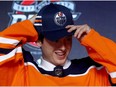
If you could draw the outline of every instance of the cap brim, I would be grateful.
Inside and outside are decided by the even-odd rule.
[[[60,39],[66,36],[73,35],[75,33],[73,32],[69,33],[68,31],[67,33],[67,29],[61,29],[59,30],[51,31],[47,31],[43,32],[44,37],[48,39],[48,40],[55,41]]]

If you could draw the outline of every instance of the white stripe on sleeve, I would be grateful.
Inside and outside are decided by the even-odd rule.
[[[116,72],[111,72],[113,73],[109,73],[111,77],[112,78],[116,78]]]
[[[23,48],[19,47],[17,48],[16,48],[9,53],[5,55],[1,56],[0,57],[0,62],[1,62],[10,58],[14,56],[15,56],[16,53],[22,53],[22,49]]]
[[[5,38],[6,37],[0,37],[0,43],[7,44],[11,44],[16,46],[19,42],[18,40]]]

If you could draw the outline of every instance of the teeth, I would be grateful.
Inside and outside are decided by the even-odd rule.
[[[60,52],[54,52],[58,55],[61,56],[65,54],[66,53]]]

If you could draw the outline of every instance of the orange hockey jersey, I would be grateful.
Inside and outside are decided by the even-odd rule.
[[[22,49],[23,44],[25,44],[27,42],[32,42],[37,40],[38,39],[38,35],[32,24],[29,20],[25,20],[25,21],[20,22],[12,25],[0,33],[0,86],[12,86],[10,85],[17,86],[106,86],[111,85],[109,80],[109,76],[110,76],[112,83],[116,83],[116,44],[110,40],[100,35],[94,30],[92,29],[88,35],[82,40],[81,44],[85,46],[87,49],[88,53],[91,58],[89,58],[89,57],[77,60],[72,61],[71,64],[68,69],[65,70],[65,74],[66,73],[64,77],[56,77],[46,73],[50,73],[43,69],[37,66],[37,65],[33,60],[33,58],[29,52],[27,52]]]

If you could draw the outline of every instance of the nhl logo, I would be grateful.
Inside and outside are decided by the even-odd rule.
[[[59,26],[63,26],[66,22],[67,20],[65,14],[63,12],[60,12],[56,13],[54,20],[57,25]]]

